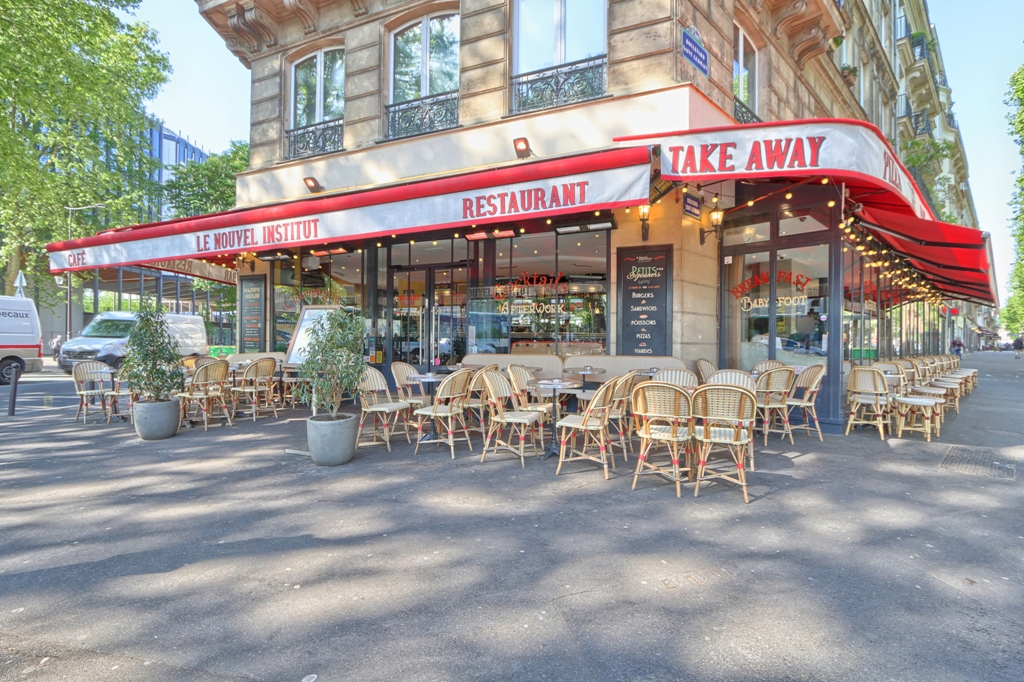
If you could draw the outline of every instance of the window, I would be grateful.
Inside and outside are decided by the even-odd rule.
[[[391,103],[400,103],[428,96],[457,91],[459,86],[459,14],[438,16],[428,16],[396,32],[393,37],[391,95]]]
[[[751,111],[756,111],[757,71],[757,57],[756,50],[745,32],[734,24],[734,61],[733,65],[734,77],[734,95],[736,99],[742,101]]]
[[[605,0],[516,0],[516,14],[515,73],[522,74],[604,55],[606,51],[606,9]]]
[[[319,51],[295,64],[293,71],[293,84],[292,117],[293,128],[301,128],[322,122],[343,119],[344,113],[345,54],[343,49]]]

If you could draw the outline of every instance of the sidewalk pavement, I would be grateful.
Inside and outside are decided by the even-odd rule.
[[[304,446],[304,412],[183,432],[166,441],[142,443],[128,425],[74,425],[68,412],[37,412],[0,423],[0,680],[307,680],[688,680],[1021,680],[1024,676],[1024,529],[1021,486],[1016,480],[959,473],[937,466],[952,445],[992,448],[1006,466],[1024,455],[1024,365],[1005,352],[966,356],[963,365],[980,368],[981,385],[945,423],[941,439],[926,445],[920,435],[883,442],[868,428],[843,436],[759,444],[749,506],[735,487],[710,484],[694,499],[690,484],[677,499],[672,484],[647,476],[631,491],[633,457],[606,482],[597,466],[574,462],[555,478],[556,461],[479,460],[480,442],[453,461],[445,448],[365,447],[344,467],[320,468],[284,449]]]

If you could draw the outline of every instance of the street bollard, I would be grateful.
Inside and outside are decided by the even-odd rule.
[[[16,363],[11,366],[11,376],[9,386],[8,411],[7,412],[8,416],[15,416],[15,410],[18,380],[21,368],[19,364]]]

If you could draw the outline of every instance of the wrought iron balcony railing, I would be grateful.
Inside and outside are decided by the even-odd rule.
[[[913,112],[911,116],[911,120],[915,135],[930,135],[932,131],[932,123],[927,111],[922,110],[922,111]]]
[[[899,94],[897,102],[897,118],[910,117],[912,112],[907,94]]]
[[[343,150],[343,119],[324,122],[287,131],[288,141],[288,159],[296,159],[330,153]]]
[[[958,125],[953,113],[949,111],[945,111],[945,116],[946,122],[948,127],[952,129],[958,129]]]
[[[934,75],[934,80],[936,85],[941,86],[949,86],[945,75],[943,72],[939,72]]]
[[[386,139],[394,139],[454,128],[459,125],[459,91],[452,91],[386,106],[387,120],[387,130]]]
[[[603,56],[578,61],[550,68],[517,75],[511,78],[511,102],[510,113],[515,114],[561,106],[600,98],[606,94],[606,73],[607,57]]]
[[[737,98],[734,98],[734,118],[737,122],[742,124],[751,123],[757,123],[762,121],[753,110],[752,110],[741,100]]]

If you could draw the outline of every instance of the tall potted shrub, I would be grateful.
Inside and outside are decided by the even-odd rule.
[[[358,422],[356,416],[339,412],[346,394],[353,395],[358,391],[359,383],[367,363],[362,353],[365,324],[363,319],[340,309],[332,309],[315,320],[311,328],[305,358],[299,367],[300,381],[297,388],[300,398],[315,405],[318,415],[307,420],[307,438],[310,455],[316,464],[333,466],[347,463],[354,456],[358,431]]]
[[[165,318],[153,299],[146,297],[141,302],[136,316],[137,321],[128,338],[127,350],[120,376],[122,380],[127,380],[141,399],[134,404],[134,424],[138,436],[145,440],[154,440],[172,437],[178,431],[180,406],[176,394],[182,391],[184,386],[184,375],[178,341],[170,335]]]

